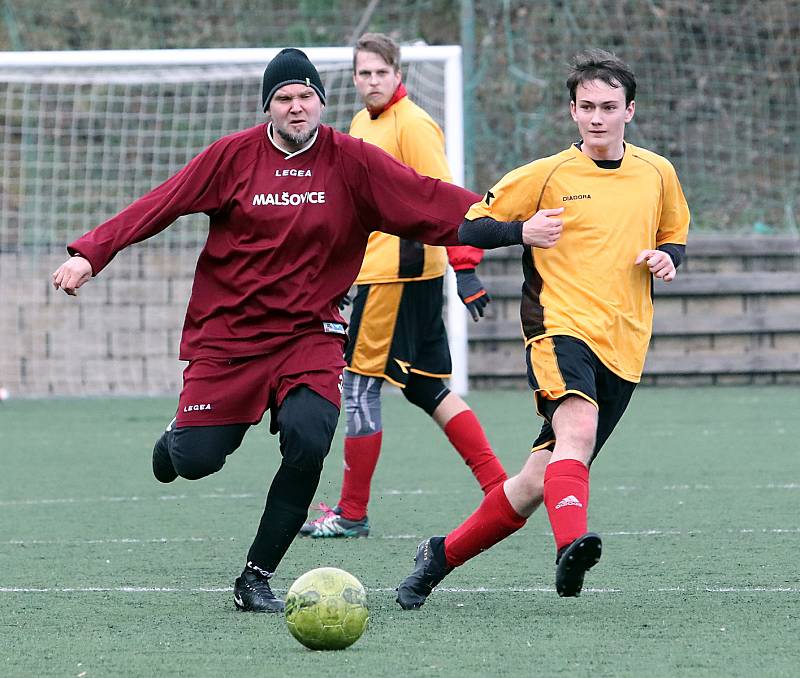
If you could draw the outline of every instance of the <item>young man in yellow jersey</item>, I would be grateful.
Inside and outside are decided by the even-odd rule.
[[[382,437],[380,394],[385,380],[400,388],[408,401],[424,410],[438,424],[469,467],[485,494],[506,479],[505,471],[491,449],[479,421],[465,401],[448,389],[442,380],[450,375],[451,361],[442,314],[444,277],[448,260],[456,272],[458,293],[477,322],[490,298],[474,271],[483,251],[469,246],[441,247],[426,245],[377,232],[372,232],[357,283],[358,287],[352,310],[343,386],[347,425],[344,449],[344,475],[340,499],[333,509],[321,503],[322,516],[303,525],[299,534],[315,538],[368,536],[367,508],[371,481],[380,453]],[[451,182],[441,129],[425,111],[410,100],[402,83],[399,46],[385,34],[363,34],[354,48],[354,83],[365,106],[352,120],[350,134],[376,145],[421,174]]]
[[[665,158],[624,141],[625,125],[634,117],[636,80],[628,65],[604,50],[591,50],[576,57],[567,81],[572,116],[582,139],[559,154],[535,161],[509,173],[469,210],[459,232],[460,241],[485,248],[521,243],[527,245],[523,262],[524,280],[521,314],[530,382],[538,411],[545,421],[522,471],[488,494],[473,515],[445,537],[432,537],[418,546],[414,571],[399,585],[397,601],[405,609],[419,608],[448,572],[520,529],[532,513],[544,502],[556,543],[556,590],[560,596],[578,596],[587,571],[601,559],[601,537],[586,529],[590,465],[622,416],[641,375],[652,327],[652,277],[671,282],[684,252],[690,216],[674,167]]]

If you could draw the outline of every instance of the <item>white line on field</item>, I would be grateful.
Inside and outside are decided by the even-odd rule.
[[[0,545],[19,546],[31,546],[54,545],[64,546],[71,545],[87,545],[120,544],[124,545],[137,544],[199,543],[204,542],[236,542],[238,538],[232,536],[228,537],[177,537],[169,538],[165,537],[147,538],[115,538],[93,539],[55,539],[51,540],[31,539],[13,539],[0,542]],[[388,535],[374,536],[373,539],[396,540],[421,540],[419,535],[405,534],[407,535]]]
[[[190,536],[189,537],[121,538],[86,539],[57,539],[51,540],[29,539],[13,539],[0,542],[0,545],[17,546],[67,545],[142,544],[192,543],[211,542],[236,542],[238,538],[231,536],[208,536],[204,537]],[[736,529],[706,531],[700,530],[665,530],[653,529],[633,531],[629,530],[615,531],[602,531],[602,536],[692,536],[706,534],[717,534],[721,532],[729,534],[800,534],[800,528],[742,528]],[[395,535],[374,535],[368,538],[374,540],[421,540],[423,536],[412,534],[397,534]],[[527,535],[534,534],[538,536],[550,536],[550,532],[538,531]]]
[[[175,501],[197,499],[250,499],[255,498],[262,499],[262,495],[251,493],[235,493],[231,494],[213,493],[207,493],[193,496],[185,494],[171,495],[162,495],[154,497],[140,496],[106,496],[71,498],[33,499],[6,500],[0,501],[0,506],[68,504],[136,502],[151,501]]]
[[[232,592],[232,587],[144,587],[123,586],[119,587],[66,587],[60,588],[42,587],[0,587],[0,593],[227,593]],[[800,588],[795,587],[685,587],[653,588],[647,589],[647,593],[685,593],[689,592],[708,593],[800,593]],[[437,588],[436,593],[475,594],[536,593],[555,593],[554,587],[517,587]],[[584,588],[583,593],[610,594],[626,593],[625,589],[611,588]],[[369,593],[394,593],[396,588],[366,588]],[[275,588],[275,592],[284,593],[286,589]],[[634,588],[629,592],[637,592]]]
[[[753,534],[757,533],[768,534],[785,534],[800,533],[800,528],[746,528],[734,529],[730,528],[725,530],[655,530],[657,529],[634,531],[602,531],[602,535],[607,536],[654,536],[689,535],[712,534],[724,533],[731,534]]]
[[[650,593],[692,592],[727,593],[749,593],[753,592],[766,593],[800,593],[800,588],[792,587],[698,587],[691,588],[681,587],[673,588],[651,588],[646,591]],[[477,588],[436,588],[435,592],[456,593],[554,593],[555,589],[551,587],[521,587],[495,588],[479,587]],[[624,593],[625,589],[611,588],[596,588],[586,587],[581,590],[585,593]],[[395,588],[387,589],[367,589],[372,592],[396,592]]]
[[[45,540],[32,539],[30,540],[10,540],[0,543],[6,545],[26,546],[41,545],[87,545],[110,544],[142,544],[165,543],[186,543],[220,541],[236,541],[236,537],[178,537],[170,538],[163,537],[159,538],[116,538],[94,539],[77,539],[71,540],[67,539]]]
[[[113,503],[159,501],[176,501],[200,499],[220,499],[224,500],[257,499],[261,500],[264,495],[257,493],[229,493],[214,492],[195,495],[189,494],[181,494],[150,496],[109,496],[0,500],[0,506],[52,505],[96,503]],[[394,489],[390,488],[372,492],[376,496],[440,495],[447,494],[464,494],[456,490],[452,491],[413,489]],[[715,488],[706,484],[679,484],[662,486],[660,490],[668,492],[700,491],[706,492]],[[602,486],[592,487],[592,492],[605,491],[621,492],[642,491],[652,492],[653,488],[620,485],[618,486]],[[788,483],[774,483],[752,486],[756,489],[800,489],[800,483],[792,482]]]

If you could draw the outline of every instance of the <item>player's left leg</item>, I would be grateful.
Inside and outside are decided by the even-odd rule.
[[[602,551],[602,543],[599,535],[586,531],[586,508],[589,497],[589,467],[616,426],[627,407],[636,385],[615,375],[602,364],[597,365],[597,399],[598,409],[594,449],[588,461],[571,460],[567,455],[559,462],[560,466],[548,466],[548,470],[559,468],[561,472],[557,482],[561,484],[561,492],[556,492],[556,483],[550,475],[552,493],[548,507],[552,509],[551,523],[554,527],[558,523],[562,529],[560,536],[562,544],[557,553],[556,566],[556,588],[559,595],[566,597],[577,596],[582,589],[585,573],[599,561]],[[559,501],[558,497],[572,489],[571,493]],[[569,535],[578,535],[571,542]],[[561,413],[566,417],[567,410]],[[562,510],[564,515],[557,515]]]
[[[544,499],[556,543],[556,590],[561,597],[572,597],[580,594],[586,572],[599,562],[602,551],[601,536],[587,530],[587,513],[589,498],[589,467],[624,412],[636,385],[622,379],[610,371],[584,343],[570,337],[553,337],[552,351],[565,384],[564,393],[537,393],[537,406],[551,422],[555,443],[554,451],[544,477]],[[561,396],[555,399],[547,399],[544,395]]]
[[[404,299],[407,303],[401,315],[402,325],[405,336],[405,352],[410,374],[403,390],[406,399],[427,413],[444,432],[450,442],[471,470],[485,495],[507,478],[506,472],[493,451],[478,419],[465,401],[447,388],[442,380],[451,375],[452,363],[446,329],[442,318],[444,277],[428,280],[408,283]]]
[[[283,610],[283,602],[275,597],[270,588],[269,581],[306,518],[309,506],[318,486],[324,459],[328,455],[338,419],[339,410],[333,403],[319,395],[306,386],[301,385],[289,392],[281,403],[277,416],[282,461],[269,489],[265,508],[254,540],[248,552],[246,568],[235,583],[234,596],[237,607],[248,611],[274,612]]]
[[[544,475],[544,501],[553,531],[557,551],[561,551],[568,545],[587,531],[587,511],[589,495],[589,464],[594,450],[598,418],[597,404],[577,395],[569,395],[558,403],[553,403],[557,408],[552,415],[552,426],[556,439],[553,454]]]
[[[594,403],[579,396],[568,396],[560,403],[552,416],[552,425],[556,438],[555,449],[544,475],[544,500],[557,548],[556,565],[556,590],[561,597],[578,596],[581,590],[585,573],[599,561],[603,544],[598,535],[587,531],[587,513],[589,497],[589,464],[594,452],[598,417],[598,410]]]
[[[412,372],[408,382],[402,392],[408,401],[425,411],[439,426],[472,472],[485,494],[506,480],[507,476],[503,467],[494,452],[477,417],[467,403],[459,396],[448,389],[441,378]]]
[[[557,335],[529,342],[527,356],[529,382],[534,391],[537,412],[546,419],[534,448],[545,447],[554,450],[543,474],[543,501],[547,510],[557,547],[556,587],[559,595],[574,596],[580,592],[584,573],[599,560],[601,545],[599,536],[586,532],[586,514],[589,492],[589,477],[588,468],[595,446],[597,427],[597,372],[600,362],[588,346],[576,337]],[[567,580],[563,576],[568,569]]]

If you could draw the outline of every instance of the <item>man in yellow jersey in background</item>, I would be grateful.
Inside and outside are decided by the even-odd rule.
[[[475,513],[445,537],[432,537],[418,546],[414,571],[399,585],[397,601],[404,609],[417,609],[448,572],[520,529],[537,507],[544,502],[556,543],[556,591],[566,597],[580,595],[585,573],[601,559],[601,537],[586,529],[590,465],[620,419],[641,376],[652,328],[652,277],[671,282],[685,250],[690,215],[676,172],[665,158],[624,141],[625,125],[634,117],[636,80],[628,65],[603,49],[577,55],[567,80],[572,115],[582,139],[557,155],[538,160],[510,172],[470,209],[459,231],[460,242],[486,248],[517,244],[527,245],[523,262],[524,279],[521,314],[529,376],[538,412],[546,420],[521,472],[487,494]]]
[[[380,394],[384,381],[399,387],[408,401],[424,410],[440,426],[473,473],[485,494],[507,478],[471,408],[457,394],[450,392],[442,380],[450,376],[451,360],[442,316],[444,275],[449,260],[456,273],[458,293],[475,320],[482,316],[489,297],[475,272],[483,251],[468,246],[441,248],[372,232],[357,283],[358,287],[352,310],[343,386],[347,426],[344,448],[344,475],[340,499],[333,509],[321,503],[322,516],[303,525],[299,534],[315,538],[368,536],[367,508],[371,481],[380,454],[382,435]],[[442,130],[425,111],[409,99],[401,78],[399,46],[388,36],[370,32],[361,37],[354,48],[354,83],[365,106],[351,122],[350,134],[376,145],[421,174],[451,182]]]

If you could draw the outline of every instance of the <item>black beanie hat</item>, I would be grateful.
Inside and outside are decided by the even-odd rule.
[[[305,53],[295,48],[287,48],[280,51],[269,63],[264,71],[262,90],[262,108],[266,113],[270,102],[276,91],[281,87],[288,84],[304,84],[314,89],[319,96],[323,106],[325,102],[325,91],[318,72]]]

